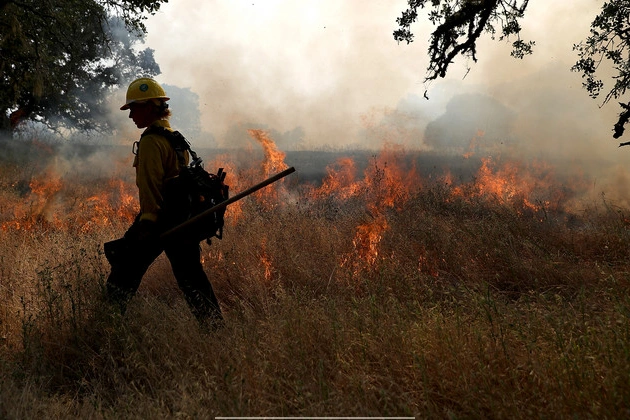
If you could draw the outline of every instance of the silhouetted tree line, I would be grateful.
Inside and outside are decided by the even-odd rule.
[[[21,121],[32,120],[41,122],[53,128],[63,126],[100,130],[111,128],[105,108],[106,94],[139,74],[154,76],[160,72],[151,49],[139,50],[133,47],[142,42],[146,29],[143,23],[147,16],[155,13],[166,0],[0,0],[0,130],[13,130]],[[428,20],[436,26],[430,37],[429,50],[430,62],[425,80],[430,81],[446,75],[449,66],[459,54],[476,62],[476,45],[483,33],[500,40],[512,39],[513,57],[520,58],[532,53],[535,42],[520,39],[521,22],[530,0],[408,0],[408,7],[397,20],[398,26],[393,35],[398,42],[412,42],[414,37],[410,26],[418,19],[418,9],[428,9]],[[603,93],[602,105],[612,100],[620,100],[621,112],[613,130],[613,138],[623,136],[625,126],[630,119],[630,100],[625,96],[630,84],[630,0],[612,0],[604,3],[600,12],[592,22],[589,36],[574,47],[580,58],[571,69],[582,74],[585,90],[595,99]],[[597,71],[604,62],[614,69],[612,87],[605,87],[604,80],[597,76]]]
[[[393,34],[395,41],[413,42],[414,36],[410,26],[418,19],[418,9],[427,9],[428,20],[436,27],[430,36],[428,53],[430,60],[425,81],[429,81],[445,77],[448,68],[455,58],[460,55],[476,61],[476,51],[477,43],[482,34],[489,34],[493,39],[506,40],[512,39],[512,57],[521,58],[532,53],[536,42],[522,40],[520,36],[521,28],[520,21],[525,15],[529,0],[408,0],[408,7],[397,20],[398,27]],[[613,0],[604,2],[600,12],[591,23],[590,34],[587,38],[574,46],[574,50],[578,52],[579,59],[571,69],[582,74],[583,85],[591,97],[598,99],[603,92],[602,106],[613,99],[620,100],[621,113],[613,129],[613,137],[617,138],[623,136],[625,124],[630,120],[630,100],[625,96],[630,84],[630,0]],[[612,87],[606,87],[603,79],[597,76],[597,70],[605,63],[613,68]],[[567,13],[571,13],[570,5],[567,5]]]
[[[140,74],[154,76],[160,72],[151,49],[139,50],[133,47],[142,42],[146,29],[143,22],[148,15],[154,14],[165,0],[0,0],[0,130],[13,131],[20,122],[28,120],[41,122],[52,128],[69,127],[90,130],[108,129],[111,123],[106,119],[105,99],[108,92]]]

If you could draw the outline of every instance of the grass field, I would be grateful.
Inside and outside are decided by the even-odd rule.
[[[217,416],[407,416],[429,418],[622,418],[630,416],[630,218],[629,210],[601,199],[580,203],[578,187],[585,180],[556,179],[548,168],[518,163],[483,161],[473,181],[460,182],[450,174],[426,179],[404,158],[406,152],[390,148],[371,160],[364,172],[356,170],[354,161],[342,159],[330,166],[321,184],[304,184],[298,174],[230,207],[224,240],[202,245],[204,264],[226,316],[226,328],[209,334],[199,330],[162,255],[149,270],[124,319],[111,313],[101,300],[108,269],[101,244],[122,235],[137,208],[130,162],[112,163],[88,176],[85,168],[66,164],[45,150],[37,152],[47,159],[2,161],[0,179],[0,418],[209,418]],[[282,168],[284,156],[267,143],[261,133],[252,133],[264,145],[264,160],[236,167],[226,156],[216,158],[228,169],[234,194]]]

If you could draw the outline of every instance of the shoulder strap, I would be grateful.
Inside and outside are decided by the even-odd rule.
[[[143,133],[141,137],[152,134],[157,134],[166,138],[174,149],[177,155],[180,166],[182,167],[186,166],[184,154],[184,151],[187,150],[191,157],[191,165],[196,165],[201,163],[201,159],[197,155],[191,148],[188,140],[178,131],[171,131],[159,126],[152,126]]]

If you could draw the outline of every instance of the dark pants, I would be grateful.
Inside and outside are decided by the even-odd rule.
[[[200,245],[195,242],[180,242],[163,248],[151,241],[146,242],[131,243],[126,254],[111,262],[111,272],[107,281],[107,289],[108,299],[119,307],[123,314],[126,310],[127,303],[135,294],[145,273],[158,256],[164,251],[170,263],[179,287],[182,291],[188,304],[196,318],[203,324],[207,322],[216,323],[222,320],[221,310],[211,285],[203,269],[200,259]]]

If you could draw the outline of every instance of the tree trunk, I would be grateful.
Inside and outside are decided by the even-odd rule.
[[[7,111],[5,108],[4,110],[0,110],[0,137],[4,137],[12,132],[10,120],[9,116],[7,115]]]

